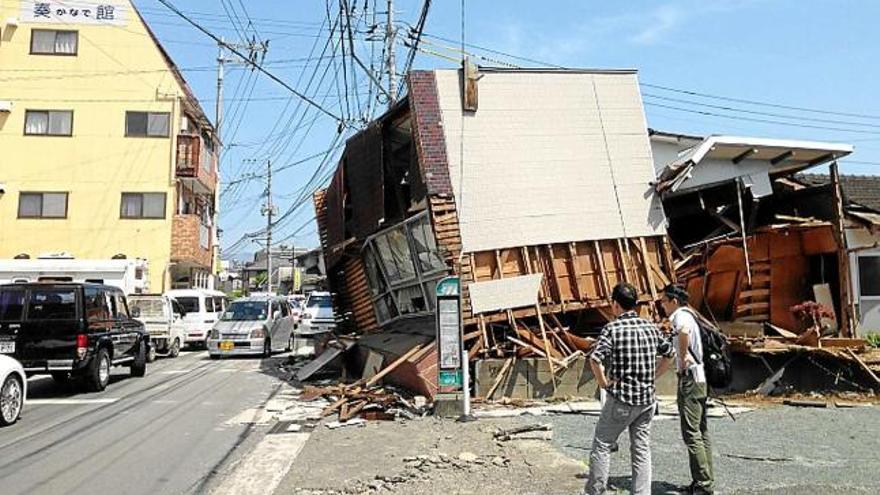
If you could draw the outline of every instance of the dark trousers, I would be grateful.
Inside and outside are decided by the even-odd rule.
[[[681,376],[678,383],[677,399],[681,426],[682,437],[687,448],[692,479],[696,488],[712,493],[714,489],[714,475],[711,444],[707,422],[707,385],[703,383],[696,383],[690,375]]]

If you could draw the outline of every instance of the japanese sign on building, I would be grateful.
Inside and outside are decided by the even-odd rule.
[[[36,0],[21,0],[21,21],[27,23],[72,24],[107,25],[123,26],[127,23],[128,3],[115,3],[109,0],[99,1],[75,0],[68,1]]]

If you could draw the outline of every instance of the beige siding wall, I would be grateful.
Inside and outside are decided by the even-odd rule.
[[[652,194],[653,162],[636,74],[508,72],[484,72],[479,82],[479,110],[462,118],[458,70],[437,71],[437,84],[451,176],[459,210],[463,249],[467,252],[570,241],[653,235],[665,232],[663,211],[658,199]],[[460,168],[461,127],[464,123],[464,169]]]

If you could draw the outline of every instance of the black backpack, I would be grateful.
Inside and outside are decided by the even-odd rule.
[[[707,384],[713,389],[724,389],[730,385],[733,377],[731,357],[727,345],[727,339],[717,328],[691,308],[685,308],[695,319],[699,327],[703,353],[703,360],[696,360],[704,367]],[[696,358],[691,350],[692,357]]]

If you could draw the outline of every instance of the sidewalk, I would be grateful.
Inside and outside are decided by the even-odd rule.
[[[281,495],[318,495],[367,493],[396,494],[572,494],[581,490],[596,416],[581,414],[559,414],[536,417],[484,418],[470,424],[426,418],[400,422],[376,422],[330,430],[322,425],[316,429],[275,493]],[[880,471],[880,459],[876,456],[880,443],[874,426],[880,423],[880,410],[876,407],[818,409],[772,406],[738,416],[736,423],[726,416],[709,420],[714,437],[718,492],[746,495],[820,493],[843,494],[878,493],[880,482],[873,473]],[[679,434],[677,418],[664,415],[657,418],[653,427],[654,487],[655,494],[689,482],[686,456]],[[498,429],[545,422],[552,426],[552,440],[494,440],[493,433]],[[612,460],[611,483],[623,493],[629,493],[629,442],[624,434]]]

